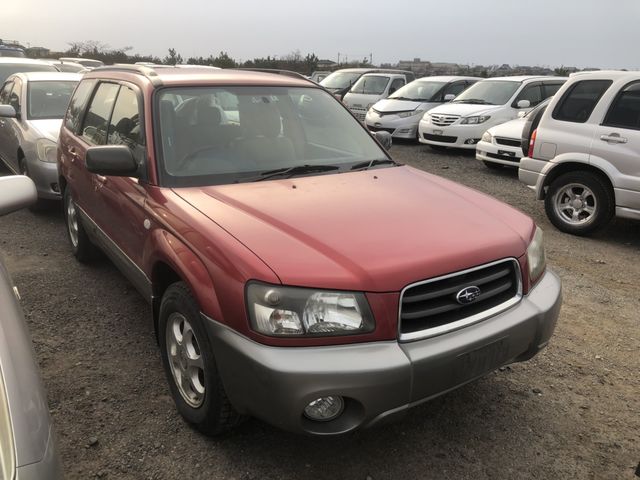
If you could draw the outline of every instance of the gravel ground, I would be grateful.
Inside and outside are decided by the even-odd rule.
[[[501,369],[480,380],[412,410],[401,423],[331,439],[301,437],[282,432],[254,419],[223,438],[209,439],[192,430],[176,413],[164,377],[147,304],[106,259],[90,266],[79,265],[71,256],[58,207],[37,215],[24,210],[0,219],[0,249],[19,288],[49,398],[68,478],[179,479],[215,478],[236,479],[404,479],[445,478],[632,479],[640,458],[640,320],[638,316],[640,267],[640,223],[615,220],[606,230],[591,238],[578,238],[559,233],[548,223],[541,203],[517,179],[516,170],[490,171],[470,155],[457,152],[437,153],[422,145],[394,144],[393,155],[398,160],[476,188],[509,203],[531,215],[545,230],[548,262],[564,281],[564,305],[555,335],[547,349],[531,361]]]

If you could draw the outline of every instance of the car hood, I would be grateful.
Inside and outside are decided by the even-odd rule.
[[[412,282],[468,268],[504,258],[523,256],[534,229],[532,220],[520,212],[488,196],[449,181],[406,166],[232,185],[174,189],[178,195],[231,234],[266,263],[284,284],[313,287],[378,292],[398,291]]]
[[[491,134],[491,135],[499,137],[520,140],[522,136],[522,132],[527,119],[524,118],[518,118],[507,122],[493,127],[488,130]]]
[[[33,138],[47,138],[57,144],[59,133],[62,123],[62,119],[42,119],[40,120],[28,120],[28,125],[30,130],[33,130]]]
[[[422,109],[425,110],[428,108],[433,108],[436,104],[435,103],[411,101],[400,100],[390,99],[383,99],[376,103],[373,107],[376,110],[380,112],[391,112],[412,111],[418,108],[423,107]]]
[[[454,115],[465,117],[468,116],[489,114],[496,110],[502,109],[504,105],[479,105],[473,104],[451,103],[432,109],[429,113],[433,114]]]

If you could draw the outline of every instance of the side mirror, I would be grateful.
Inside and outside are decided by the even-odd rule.
[[[8,104],[4,104],[0,105],[0,118],[15,118],[17,117],[17,113],[13,106]]]
[[[517,103],[517,108],[521,109],[525,108],[529,108],[531,106],[531,102],[528,100],[519,100]]]
[[[29,206],[36,202],[37,198],[37,191],[35,185],[31,179],[25,176],[17,175],[19,176],[10,176],[0,177],[0,216],[16,211]]]
[[[392,145],[392,136],[389,132],[383,131],[376,131],[378,132],[373,132],[373,135],[384,148],[387,151],[391,149]]]
[[[444,97],[444,101],[447,102],[449,102],[455,99],[455,95],[453,94],[446,94]]]
[[[85,162],[88,171],[95,174],[107,176],[123,176],[125,177],[136,176],[138,166],[129,147],[120,145],[106,146],[91,147],[87,150]]]

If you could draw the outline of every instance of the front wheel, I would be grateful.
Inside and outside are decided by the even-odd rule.
[[[563,174],[551,183],[545,198],[545,210],[550,221],[561,231],[576,235],[587,235],[606,225],[614,215],[615,203],[613,192],[601,177],[590,172],[584,171],[576,171]]]
[[[65,188],[63,195],[64,217],[67,228],[67,232],[74,256],[82,263],[87,263],[95,257],[96,252],[96,248],[92,243],[87,235],[79,216],[79,211],[73,199],[69,188]]]
[[[207,435],[217,435],[235,427],[242,419],[229,402],[220,378],[210,342],[201,319],[199,306],[187,286],[182,282],[176,282],[168,288],[162,298],[159,315],[158,333],[164,369],[176,407],[185,420]]]

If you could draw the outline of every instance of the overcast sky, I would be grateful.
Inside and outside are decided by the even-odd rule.
[[[270,55],[281,56],[295,50],[336,61],[339,52],[350,59],[363,58],[371,53],[375,64],[419,57],[426,60],[473,64],[510,64],[640,69],[640,59],[635,48],[640,44],[640,0],[456,0],[452,1],[380,0],[316,0],[312,2],[297,0],[238,0],[232,1],[198,0],[107,0],[100,2],[73,0],[3,0],[0,12],[0,38],[18,40],[24,44],[64,51],[72,41],[96,40],[115,48],[131,46],[136,53],[164,56],[172,46],[184,57],[203,56],[224,51],[236,59],[244,60]]]

